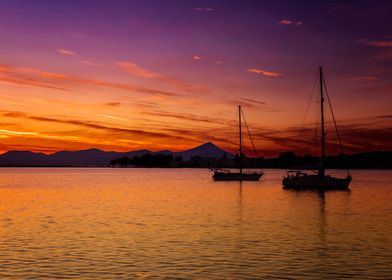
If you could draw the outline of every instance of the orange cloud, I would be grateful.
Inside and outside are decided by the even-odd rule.
[[[29,105],[26,103],[17,102],[13,101],[5,100],[0,100],[1,103],[9,104],[13,105],[24,106]]]
[[[151,117],[148,127],[136,128],[129,128],[116,125],[112,125],[99,121],[87,121],[69,117],[38,116],[34,114],[11,111],[2,111],[1,118],[6,121],[11,120],[8,126],[4,126],[0,133],[2,140],[2,146],[4,150],[19,148],[47,151],[52,150],[89,148],[94,147],[120,150],[132,148],[154,148],[161,149],[165,147],[172,149],[187,148],[206,141],[213,141],[232,151],[236,151],[236,122],[221,118],[201,116],[187,113],[175,113],[155,110],[144,114],[158,117],[159,123],[154,127],[155,121]],[[283,150],[292,150],[305,154],[313,151],[314,143],[314,124],[305,127],[267,127],[262,123],[249,123],[256,147],[261,148],[257,153],[267,156],[275,155]],[[391,115],[378,115],[366,125],[362,120],[355,123],[351,120],[347,123],[341,121],[340,130],[347,152],[353,152],[366,151],[370,149],[379,150],[385,150],[390,149],[390,139],[392,131],[390,123]],[[339,152],[338,142],[333,139],[334,133],[331,123],[327,123],[327,144],[329,155]],[[161,117],[175,118],[176,122],[163,123]],[[263,105],[263,101],[251,99],[245,100]],[[184,120],[196,122],[190,125]],[[24,125],[29,125],[29,129],[24,129]],[[201,124],[212,124],[205,127]],[[71,129],[67,125],[76,127]],[[52,127],[54,132],[49,132]],[[245,144],[249,144],[245,138]],[[59,131],[62,127],[63,131]]]
[[[31,80],[25,79],[12,78],[2,77],[0,75],[0,81],[16,84],[24,86],[31,86],[38,87],[47,88],[65,91],[70,91],[69,89],[63,88],[48,84],[38,81]]]
[[[275,72],[263,70],[264,69],[250,68],[245,71],[247,71],[253,73],[254,73],[265,76],[274,77],[279,77],[283,75],[282,73]]]
[[[64,55],[75,56],[76,56],[76,53],[72,51],[64,49],[60,49],[62,48],[58,49],[58,52]]]
[[[242,105],[240,106],[251,108],[263,106],[267,106],[268,104],[265,102],[249,98],[241,97],[242,98],[235,99],[231,99],[226,102],[227,104],[232,105]]]
[[[116,107],[117,107],[121,105],[121,103],[119,102],[109,102],[104,104],[107,106]]]
[[[44,122],[66,124],[79,126],[91,129],[102,130],[108,133],[120,133],[131,134],[138,137],[147,138],[173,139],[190,140],[182,135],[165,134],[165,133],[146,131],[148,130],[134,129],[124,128],[108,126],[106,125],[94,122],[77,120],[73,119],[66,119],[29,115],[25,113],[17,112],[8,112],[1,114],[5,117],[24,119],[26,119]]]
[[[178,95],[175,93],[157,90],[128,84],[102,80],[88,79],[80,77],[48,72],[36,69],[10,66],[4,65],[0,65],[0,80],[25,86],[31,86],[55,89],[66,91],[72,91],[65,86],[73,84],[74,85],[84,85],[113,88],[131,92],[135,92],[158,96],[174,96]]]
[[[101,116],[112,119],[117,120],[125,121],[129,121],[129,120],[122,118],[111,115],[105,114],[101,114]]]
[[[39,133],[36,132],[28,132],[16,131],[6,130],[0,129],[0,133],[2,133],[14,135],[35,135]]]
[[[163,117],[167,117],[174,118],[182,120],[192,121],[197,122],[201,122],[213,124],[227,124],[228,122],[227,120],[214,118],[202,117],[196,115],[184,113],[181,114],[177,113],[173,113],[161,111],[153,111],[151,112],[143,112],[143,114],[147,115]]]

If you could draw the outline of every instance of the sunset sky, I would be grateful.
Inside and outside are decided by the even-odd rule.
[[[315,140],[319,138],[314,128],[318,120],[318,89],[316,85],[306,119],[305,114],[319,66],[324,66],[327,86],[347,153],[392,149],[392,1],[186,1],[182,0],[152,1],[59,1],[1,0],[0,5],[0,151],[23,150],[51,153],[61,150],[76,150],[92,148],[119,151],[142,149],[180,151],[210,141],[230,151],[235,151],[237,143],[237,105],[241,103],[259,154],[269,157],[287,149],[303,153],[313,152]],[[328,154],[337,153],[336,138],[327,114]],[[250,142],[245,140],[248,153]]]

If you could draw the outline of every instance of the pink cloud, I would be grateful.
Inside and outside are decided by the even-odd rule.
[[[303,22],[301,21],[294,21],[286,19],[282,19],[282,20],[278,22],[278,24],[283,25],[292,25],[299,26],[303,24]]]
[[[213,64],[223,64],[223,61],[222,60],[218,60],[213,58],[207,58],[196,55],[194,55],[193,57],[192,55],[192,59],[196,61],[202,61],[200,60],[206,61]]]
[[[215,10],[214,8],[208,7],[197,7],[193,9],[194,11],[205,12],[211,12]]]
[[[354,81],[359,81],[364,82],[371,81],[375,81],[379,80],[379,78],[371,76],[358,76],[356,77],[352,77],[347,80]]]
[[[391,60],[392,58],[392,41],[390,40],[375,40],[359,39],[361,40],[357,40],[357,42],[365,45],[374,47],[378,48],[378,55],[374,57],[376,58],[374,59],[381,60]],[[383,37],[388,39],[391,37],[388,35],[387,35]]]
[[[366,45],[380,47],[392,47],[392,41],[388,41],[374,40],[370,40],[362,39],[357,41],[359,42]]]
[[[160,75],[151,71],[141,67],[134,63],[128,62],[117,62],[117,65],[123,70],[129,74],[135,76],[145,78],[156,78],[160,76]]]
[[[67,86],[78,85],[83,85],[112,88],[132,92],[137,92],[156,96],[165,97],[176,96],[176,93],[163,91],[135,85],[104,80],[90,79],[76,76],[72,76],[63,74],[44,71],[36,69],[20,67],[16,67],[4,65],[0,65],[0,81],[26,86],[30,86],[55,89],[65,91],[71,91]]]
[[[284,19],[280,21],[279,24],[288,25],[292,24],[293,22],[289,20]]]
[[[253,68],[248,68],[250,69],[245,70],[249,72],[254,73],[265,76],[274,77],[279,77],[283,75],[282,73],[274,72],[261,69]]]
[[[392,60],[392,49],[387,49],[387,50],[383,52],[377,56],[376,55],[376,59],[381,60]]]
[[[85,60],[79,60],[80,63],[85,64],[91,66],[101,66],[101,64],[93,63],[89,61]]]
[[[58,53],[59,52],[64,55],[75,56],[76,56],[76,53],[72,51],[64,49],[60,49],[62,48],[58,49]]]
[[[133,76],[144,78],[151,79],[165,83],[175,87],[181,90],[183,90],[189,92],[198,91],[198,89],[194,86],[180,81],[175,78],[154,72],[150,70],[143,68],[135,63],[123,61],[124,62],[117,62],[116,64],[124,71],[129,74]]]

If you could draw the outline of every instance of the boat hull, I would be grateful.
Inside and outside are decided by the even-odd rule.
[[[223,172],[215,171],[213,175],[213,179],[216,181],[256,181],[260,180],[260,179],[263,174],[261,173],[247,173]]]
[[[317,175],[310,175],[306,176],[299,177],[291,176],[286,176],[282,182],[283,188],[288,189],[303,189],[326,190],[349,190],[349,185],[351,181],[351,177],[349,176],[346,178],[336,178],[329,176],[321,177]]]

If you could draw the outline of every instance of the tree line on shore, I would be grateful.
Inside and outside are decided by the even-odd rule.
[[[234,158],[230,158],[225,154],[218,158],[194,156],[189,159],[185,160],[180,156],[174,157],[172,155],[160,154],[153,154],[147,153],[141,156],[127,157],[122,157],[111,160],[110,165],[113,167],[149,167],[172,168],[237,168],[241,162],[242,167],[247,168],[317,168],[321,158],[309,155],[300,156],[291,151],[281,152],[277,158],[270,158],[266,159],[262,157],[256,158],[248,158],[243,155],[241,161],[238,153]],[[327,156],[325,162],[326,168],[332,168],[341,169],[346,168],[387,169],[392,169],[392,151],[390,152],[371,152],[348,155]]]
[[[185,160],[180,156],[173,157],[172,155],[158,154],[152,154],[148,153],[141,156],[127,157],[122,157],[115,159],[113,159],[110,163],[111,166],[127,167],[148,167],[179,168],[183,167],[196,168],[232,167],[238,166],[239,162],[239,158],[238,154],[234,159],[229,159],[225,153],[221,158],[212,158],[206,157],[194,156],[187,160]]]

